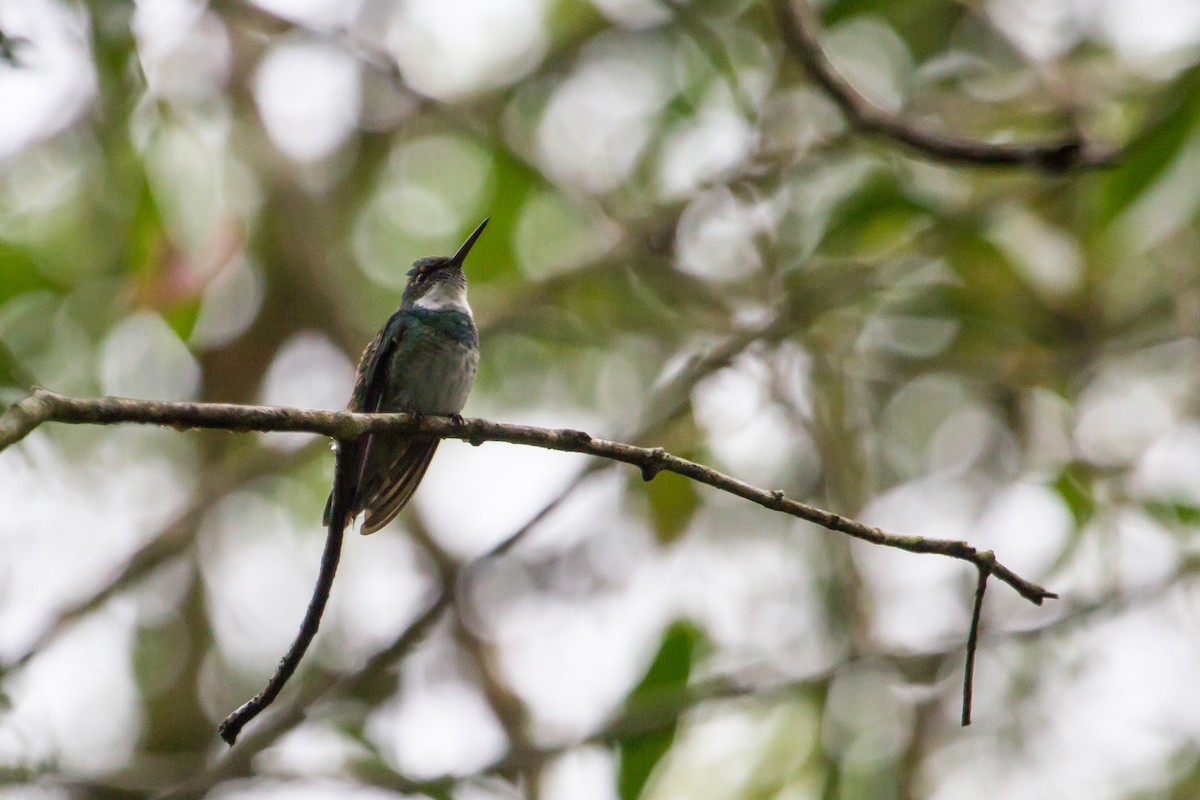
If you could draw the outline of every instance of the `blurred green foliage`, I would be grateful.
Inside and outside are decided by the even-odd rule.
[[[661,644],[644,677],[628,695],[627,702],[632,706],[685,689],[692,669],[697,642],[703,635],[689,623],[674,623],[664,632]],[[672,724],[655,731],[625,736],[618,742],[619,766],[617,783],[619,800],[637,800],[641,797],[654,768],[669,750],[674,739],[676,726]]]

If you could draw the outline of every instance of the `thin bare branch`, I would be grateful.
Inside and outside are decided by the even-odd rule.
[[[805,0],[775,0],[774,4],[781,36],[787,50],[798,59],[808,74],[840,108],[854,128],[862,132],[881,136],[905,145],[932,159],[951,163],[998,167],[1024,167],[1057,174],[1071,170],[1114,166],[1123,151],[1113,148],[1100,148],[1073,134],[1051,142],[1021,144],[979,141],[929,130],[881,109],[861,94],[834,66],[818,40],[819,22]]]
[[[970,725],[973,694],[973,681],[983,603],[988,579],[991,574],[991,568],[985,564],[987,560],[995,560],[990,550],[979,554],[983,562],[979,566],[971,621],[967,640],[962,699],[961,725],[965,727]]]
[[[226,717],[218,727],[218,734],[231,746],[235,743],[243,727],[273,703],[275,699],[297,668],[317,632],[330,595],[340,558],[347,519],[342,518],[331,521],[328,528],[317,580],[298,633],[265,687],[257,694]]]
[[[178,429],[205,428],[238,431],[285,431],[314,433],[338,439],[352,439],[365,433],[385,431],[460,439],[475,445],[493,441],[592,455],[637,466],[648,481],[661,471],[673,472],[764,507],[870,543],[915,553],[939,555],[989,568],[993,574],[1035,605],[1056,595],[1019,575],[964,541],[895,534],[789,498],[782,491],[762,489],[702,465],[658,449],[593,438],[583,431],[498,423],[480,419],[455,420],[442,417],[418,417],[407,414],[365,414],[244,405],[137,400],[121,398],[76,399],[40,389],[13,408],[19,415],[28,416],[30,406],[38,409],[36,420],[80,424],[146,424],[170,426]],[[0,430],[5,430],[7,415],[0,419]]]
[[[786,497],[782,491],[762,489],[663,450],[594,438],[581,431],[496,423],[481,419],[467,420],[399,414],[368,414],[303,410],[277,407],[139,400],[120,398],[77,399],[38,389],[0,418],[0,431],[12,431],[7,440],[14,443],[44,421],[83,424],[147,424],[171,426],[178,429],[207,428],[235,431],[301,431],[349,440],[369,432],[385,431],[462,439],[474,445],[496,441],[592,455],[637,466],[647,482],[663,471],[672,472],[773,510],[870,543],[910,551],[954,558],[974,564],[981,575],[995,575],[1035,605],[1057,596],[998,563],[991,551],[980,551],[963,541],[895,534]],[[242,727],[271,704],[297,666],[314,635],[336,569],[342,537],[335,524],[328,537],[318,582],[301,630],[266,689],[227,718],[219,732],[232,745]],[[964,700],[964,719],[968,719],[973,647],[969,644]],[[976,597],[978,615],[983,594],[980,590]],[[972,624],[972,637],[977,636],[978,619]]]
[[[10,407],[0,418],[0,451],[21,440],[36,428],[49,419],[50,409],[44,402],[41,394],[37,391]]]

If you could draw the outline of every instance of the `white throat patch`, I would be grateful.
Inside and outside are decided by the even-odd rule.
[[[468,303],[466,287],[456,282],[440,282],[413,303],[415,307],[434,311],[451,310],[458,310],[470,316],[472,312]]]

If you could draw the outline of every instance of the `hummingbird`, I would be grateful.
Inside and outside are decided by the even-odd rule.
[[[467,297],[467,283],[463,268],[466,257],[489,221],[484,219],[453,256],[424,257],[413,262],[399,307],[363,352],[348,410],[359,412],[399,412],[458,417],[472,388],[479,360],[478,333]],[[324,525],[346,526],[361,512],[365,512],[360,533],[369,535],[387,525],[408,503],[423,478],[441,439],[369,432],[353,441],[338,442],[334,481],[324,515]]]
[[[359,364],[348,410],[360,412],[404,412],[458,417],[475,379],[479,357],[478,334],[467,298],[467,286],[463,268],[464,260],[487,224],[486,218],[452,257],[428,257],[417,260],[410,271],[400,306],[365,350]],[[379,432],[336,443],[334,482],[323,516],[328,532],[317,583],[297,636],[265,688],[227,717],[218,728],[221,737],[232,746],[244,725],[270,705],[294,672],[316,634],[336,574],[344,530],[360,512],[365,512],[361,533],[373,533],[388,524],[408,502],[423,478],[440,441],[439,437],[399,435]]]

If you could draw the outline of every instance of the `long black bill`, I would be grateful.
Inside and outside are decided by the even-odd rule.
[[[474,244],[488,223],[490,218],[485,218],[468,238],[453,257],[450,262],[461,267],[466,257]]]

